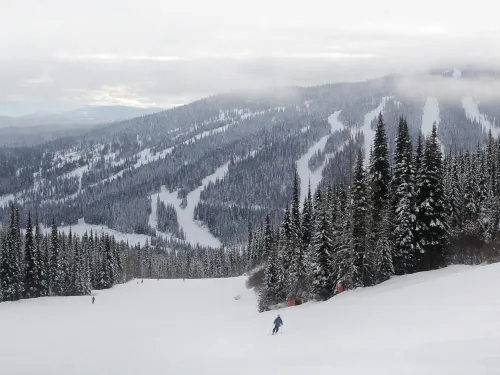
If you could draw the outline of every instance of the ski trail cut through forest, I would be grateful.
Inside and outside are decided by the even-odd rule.
[[[345,129],[345,126],[339,121],[339,116],[342,111],[338,110],[328,117],[328,121],[331,127],[331,133],[323,137],[317,142],[311,146],[307,152],[296,162],[297,170],[300,180],[300,203],[303,203],[308,191],[309,180],[311,184],[311,194],[314,196],[316,190],[322,179],[322,172],[331,158],[345,146],[345,143],[338,148],[334,153],[327,154],[321,166],[314,171],[311,171],[309,167],[309,160],[319,151],[323,151],[330,136],[336,132]]]
[[[181,206],[182,200],[177,197],[177,191],[170,192],[162,185],[160,192],[151,195],[151,204],[152,212],[149,218],[149,224],[153,229],[157,229],[157,224],[156,210],[158,197],[165,205],[172,204],[176,210],[179,226],[182,228],[186,237],[186,241],[192,244],[198,244],[211,247],[219,247],[222,243],[201,223],[194,220],[194,211],[196,206],[199,202],[201,193],[210,182],[214,182],[218,179],[223,179],[228,170],[229,162],[220,167],[212,174],[206,177],[202,181],[202,185],[190,192],[187,196],[187,206],[183,209]]]
[[[462,105],[464,109],[466,115],[470,120],[478,122],[482,126],[483,130],[487,133],[491,130],[493,136],[498,136],[500,133],[500,128],[493,125],[485,115],[480,113],[479,106],[480,102],[472,97],[464,97],[462,100]]]
[[[373,143],[375,135],[375,131],[372,127],[372,122],[377,118],[380,113],[384,111],[385,106],[388,100],[393,97],[384,97],[378,107],[366,114],[365,113],[364,122],[361,130],[362,130],[364,137],[364,148],[365,166],[369,165],[370,148]]]
[[[423,110],[421,131],[423,135],[427,137],[431,134],[433,125],[435,122],[438,130],[441,119],[440,118],[440,111],[438,99],[429,95],[426,100]],[[442,151],[443,155],[445,151],[444,146],[438,137],[437,139]]]

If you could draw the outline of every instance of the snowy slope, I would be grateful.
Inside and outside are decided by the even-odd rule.
[[[218,179],[222,179],[228,171],[229,163],[218,168],[213,174],[206,177],[202,180],[202,185],[190,192],[187,196],[187,206],[184,208],[181,207],[181,201],[177,196],[177,192],[169,192],[163,185],[160,192],[155,194],[151,195],[152,209],[152,213],[149,218],[149,225],[153,228],[157,228],[156,207],[158,196],[165,205],[172,204],[176,210],[178,218],[178,222],[185,234],[187,242],[213,247],[219,247],[221,243],[209,230],[194,219],[194,211],[196,206],[200,200],[200,195],[203,190],[210,182],[214,182]]]
[[[427,137],[431,134],[432,130],[433,124],[436,123],[436,127],[438,130],[441,119],[440,118],[440,113],[439,102],[437,98],[429,96],[426,100],[423,110],[421,132],[422,130],[423,135]],[[438,138],[438,141],[441,147],[442,152],[444,155],[445,150],[443,145]]]
[[[471,97],[464,97],[462,100],[462,105],[468,118],[481,124],[483,129],[487,134],[491,130],[493,136],[498,136],[500,133],[500,129],[492,124],[486,116],[480,113],[479,106],[479,101]]]
[[[422,125],[421,129],[423,134],[426,136],[430,134],[432,130],[433,124],[436,123],[436,126],[439,126],[440,120],[440,111],[438,99],[434,97],[427,97],[424,107],[423,112],[422,121]]]
[[[369,161],[370,151],[370,147],[372,146],[375,135],[375,129],[372,129],[372,123],[379,115],[383,111],[388,100],[393,97],[384,97],[378,107],[366,114],[365,115],[363,124],[362,129],[364,136],[364,147],[365,165],[368,165]]]
[[[323,151],[330,135],[345,128],[343,124],[340,122],[339,117],[341,111],[337,111],[328,117],[328,121],[331,127],[331,134],[322,137],[318,142],[314,143],[302,157],[296,162],[297,170],[300,180],[300,201],[302,204],[307,194],[309,181],[310,183],[312,196],[314,196],[316,190],[322,179],[322,173],[328,162],[335,154],[327,154],[322,165],[313,172],[309,167],[309,160],[319,151]],[[340,151],[344,145],[342,145],[336,152]]]
[[[255,294],[244,287],[245,278],[193,280],[145,280],[143,285],[132,282],[108,290],[95,292],[96,304],[92,306],[90,296],[45,298],[0,304],[0,359],[2,374],[75,375],[197,374],[244,375],[308,374],[444,375],[497,374],[500,367],[500,303],[497,286],[500,282],[500,264],[481,267],[453,267],[431,272],[399,277],[377,286],[348,292],[322,303],[311,303],[279,311],[284,321],[283,333],[273,337],[268,334],[276,312],[257,314]]]

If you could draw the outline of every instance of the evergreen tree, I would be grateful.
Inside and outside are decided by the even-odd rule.
[[[48,293],[48,280],[46,272],[45,255],[43,251],[43,236],[40,227],[38,217],[36,217],[35,222],[35,236],[34,234],[36,260],[37,266],[37,285],[36,287],[39,291],[39,296],[46,296]]]
[[[264,284],[260,292],[259,297],[259,310],[260,312],[268,310],[269,307],[279,302],[281,294],[280,287],[281,282],[280,278],[279,265],[276,252],[277,253],[276,249],[272,249],[267,259],[265,269]]]
[[[364,258],[366,250],[367,234],[367,218],[368,212],[367,191],[366,178],[363,166],[363,156],[361,150],[359,150],[353,177],[353,183],[351,188],[352,192],[352,233],[354,257],[353,282],[355,287],[363,286],[363,272]]]
[[[418,221],[421,228],[419,242],[420,252],[420,256],[418,260],[418,270],[427,270],[439,268],[445,266],[446,253],[448,242],[448,231],[446,209],[446,204],[444,194],[442,162],[442,157],[440,147],[437,138],[436,125],[434,124],[430,137],[427,140],[422,165],[421,171],[418,177],[417,185],[418,189]]]
[[[391,226],[389,221],[391,216],[388,208],[386,209],[383,215],[382,230],[379,238],[378,238],[374,252],[377,255],[373,265],[374,283],[380,283],[386,281],[395,273],[393,265],[393,259],[392,255],[394,252],[392,248],[393,246],[390,239],[391,237],[390,230]]]
[[[14,206],[11,204],[11,218],[9,227],[3,242],[2,261],[0,278],[2,285],[3,301],[12,301],[16,300],[16,286],[17,280],[15,270],[16,257],[15,254],[15,238],[14,234],[15,216]]]
[[[25,278],[23,266],[24,264],[24,259],[23,254],[20,223],[20,213],[18,208],[16,208],[15,213],[15,217],[14,224],[11,229],[12,232],[14,256],[13,255],[14,263],[14,268],[15,280],[14,284],[15,296],[15,300],[18,300],[24,297],[25,283]]]
[[[334,292],[335,282],[332,270],[332,263],[333,241],[331,230],[332,226],[329,220],[325,205],[322,204],[322,196],[319,189],[316,196],[315,224],[314,231],[311,245],[312,247],[311,276],[312,284],[312,293],[317,299],[326,300],[332,296]]]
[[[294,176],[293,189],[292,201],[291,208],[291,215],[292,233],[293,237],[292,240],[294,245],[300,247],[301,233],[301,228],[300,205],[300,191],[297,173],[295,172]]]
[[[415,203],[414,174],[412,156],[412,147],[406,120],[401,117],[398,127],[398,135],[394,155],[394,170],[392,184],[394,193],[393,198],[393,208],[394,212],[392,216],[394,218],[393,231],[394,248],[393,259],[395,263],[395,268],[398,274],[405,274],[413,271],[415,266],[415,260],[417,257],[417,249],[415,237]]]
[[[370,179],[374,209],[374,214],[378,215],[386,204],[388,200],[389,191],[390,173],[388,147],[388,142],[385,127],[382,116],[380,113],[375,133],[373,148],[372,161],[370,167]]]
[[[311,242],[313,227],[313,208],[310,183],[309,181],[308,191],[307,195],[304,201],[302,216],[302,245],[304,253],[307,254],[308,252],[309,246]]]
[[[25,240],[25,254],[26,270],[25,283],[26,281],[25,296],[27,298],[35,298],[41,296],[40,283],[41,285],[40,279],[39,258],[33,235],[33,230],[32,226],[31,213],[28,213],[28,217],[26,229]]]
[[[294,250],[294,245],[293,238],[291,217],[289,208],[287,207],[285,211],[284,217],[281,225],[280,234],[280,245],[279,247],[281,263],[282,265],[284,278],[283,281],[283,291],[287,294],[290,288],[290,281],[291,281],[289,276],[291,260]]]
[[[264,261],[269,255],[272,251],[273,237],[272,239],[273,232],[272,234],[271,220],[269,214],[267,214],[265,219],[264,234],[264,242],[263,257]]]
[[[58,235],[57,226],[54,219],[52,221],[51,233],[50,250],[51,257],[50,264],[50,294],[53,295],[59,296],[63,295],[64,285],[64,277],[63,266],[60,251],[60,245]]]
[[[383,121],[382,114],[379,114],[371,156],[369,173],[370,193],[370,197],[371,221],[372,225],[368,247],[373,248],[377,240],[380,230],[380,225],[382,221],[381,213],[384,207],[387,205],[389,196],[390,172],[389,164],[388,143],[386,134],[385,125]]]

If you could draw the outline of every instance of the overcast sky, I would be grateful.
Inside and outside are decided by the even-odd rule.
[[[407,1],[397,0],[353,0],[347,1],[317,0],[43,0],[0,0],[0,114],[12,115],[42,110],[53,111],[85,105],[119,104],[123,105],[168,107],[188,102],[206,95],[236,89],[265,87],[279,85],[310,85],[330,82],[360,80],[390,73],[412,72],[440,66],[452,67],[470,64],[500,66],[500,6],[493,0],[475,0],[462,7],[458,1],[432,0]]]

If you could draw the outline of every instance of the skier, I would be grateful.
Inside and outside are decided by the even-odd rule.
[[[277,333],[279,330],[279,329],[283,324],[283,322],[279,314],[278,314],[275,320],[274,321],[274,327],[272,333],[273,335]]]
[[[142,284],[144,280],[142,278],[141,280],[141,284]]]
[[[92,304],[96,303],[95,302],[95,296],[93,296],[92,299]]]

